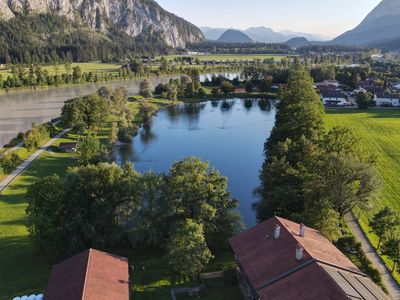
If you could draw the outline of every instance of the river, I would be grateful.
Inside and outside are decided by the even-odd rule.
[[[173,162],[189,156],[195,156],[210,162],[211,166],[219,170],[222,175],[228,178],[229,190],[233,197],[240,200],[240,211],[244,219],[245,224],[249,227],[256,223],[255,214],[251,206],[256,200],[253,194],[253,189],[259,186],[259,171],[263,162],[263,146],[275,123],[275,101],[252,99],[231,99],[226,101],[213,101],[191,104],[182,104],[176,107],[170,107],[161,111],[153,118],[151,122],[142,127],[130,145],[119,148],[115,153],[114,159],[120,164],[126,161],[131,161],[138,172],[145,172],[151,170],[158,172],[168,172]]]
[[[57,87],[52,87],[43,89],[15,91],[8,93],[0,94],[0,148],[6,144],[20,132],[25,132],[30,129],[33,122],[40,123],[44,123],[49,121],[54,118],[59,117],[62,107],[65,101],[70,99],[87,95],[96,91],[99,87],[106,86],[114,88],[117,87],[126,87],[129,96],[138,95],[140,80],[115,80],[117,81],[104,82],[80,85]],[[151,78],[154,88],[157,84],[168,82],[170,78],[176,78],[175,75],[170,77]],[[221,74],[230,78],[236,77],[238,73],[225,73]],[[206,77],[210,78],[212,74],[204,74],[200,76],[203,82]]]

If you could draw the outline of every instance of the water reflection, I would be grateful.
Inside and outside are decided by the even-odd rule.
[[[114,158],[117,163],[122,163],[126,160],[132,161],[139,172],[145,172],[151,170],[158,172],[168,172],[173,162],[192,155],[210,162],[210,166],[217,168],[221,174],[228,177],[229,189],[234,197],[240,200],[240,209],[246,224],[250,226],[255,224],[255,217],[251,207],[254,200],[252,192],[259,184],[258,174],[263,161],[263,145],[274,125],[275,117],[275,107],[268,100],[250,99],[229,99],[218,101],[212,101],[201,103],[182,104],[162,110],[154,117],[152,122],[147,124],[141,128],[129,147],[123,147],[114,152]]]
[[[102,82],[82,85],[43,89],[15,91],[11,93],[0,92],[0,148],[7,143],[20,132],[25,132],[30,129],[33,122],[42,123],[47,122],[51,119],[59,116],[64,102],[69,99],[84,96],[93,93],[100,87],[105,86],[112,88],[120,87],[124,87],[128,90],[128,95],[136,95],[139,91],[140,80],[117,80],[110,82]],[[160,83],[166,83],[172,78],[177,78],[177,76],[151,78],[153,87]],[[211,77],[213,74],[205,74],[200,76],[203,81],[207,77]],[[221,74],[230,77],[236,77],[238,73]]]

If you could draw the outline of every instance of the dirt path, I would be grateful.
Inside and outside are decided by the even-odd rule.
[[[388,291],[391,298],[396,300],[400,300],[400,288],[376,252],[374,248],[370,243],[361,228],[357,221],[352,214],[346,215],[346,220],[351,230],[357,241],[361,242],[362,249],[368,258],[379,271],[382,276],[383,281]]]

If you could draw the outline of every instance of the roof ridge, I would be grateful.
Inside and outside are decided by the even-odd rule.
[[[368,275],[360,271],[358,273],[356,270],[352,270],[339,265],[333,264],[319,259],[315,259],[317,262],[325,265],[339,269],[345,271],[362,276],[368,278]]]
[[[88,250],[88,256],[86,270],[85,277],[83,285],[82,295],[82,299],[80,300],[84,300],[85,299],[85,295],[87,279],[89,273],[89,269],[90,261],[92,250],[90,247]]]

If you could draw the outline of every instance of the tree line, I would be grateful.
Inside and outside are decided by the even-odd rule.
[[[29,203],[27,210],[29,232],[38,249],[49,257],[58,258],[72,255],[91,247],[106,249],[110,247],[143,248],[153,247],[163,249],[173,272],[183,276],[193,276],[202,271],[215,253],[228,247],[227,239],[242,227],[240,216],[236,210],[239,201],[231,198],[227,191],[227,179],[198,159],[192,157],[174,163],[168,174],[158,174],[152,173],[138,174],[129,163],[123,167],[108,163],[90,164],[69,169],[65,178],[52,176],[40,179],[29,187],[27,195]]]

